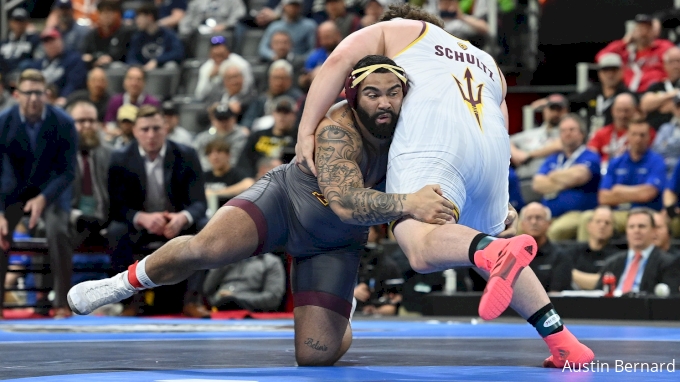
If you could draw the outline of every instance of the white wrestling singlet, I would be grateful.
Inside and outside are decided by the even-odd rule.
[[[503,231],[509,202],[508,184],[510,153],[509,138],[501,108],[503,97],[500,71],[492,57],[466,41],[458,39],[432,24],[424,23],[424,31],[418,38],[394,58],[395,62],[405,70],[411,86],[405,99],[389,154],[387,193],[412,193],[429,184],[440,184],[445,196],[458,207],[460,214],[459,223],[493,236]]]

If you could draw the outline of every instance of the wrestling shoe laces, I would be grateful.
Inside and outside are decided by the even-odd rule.
[[[571,367],[579,367],[585,364],[592,362],[594,358],[594,354],[592,350],[580,342],[565,326],[562,331],[550,335],[544,338],[544,339],[550,350],[551,356],[544,360],[543,367],[558,368],[564,368],[568,361]]]
[[[512,299],[514,285],[522,269],[529,265],[535,256],[538,248],[534,238],[528,235],[522,235],[508,239],[496,239],[484,249],[476,252],[474,258],[476,266],[490,272],[488,282],[480,301],[479,310],[480,317],[486,320],[494,319],[501,315],[508,307]]]
[[[86,315],[98,308],[105,305],[121,301],[131,296],[135,293],[135,289],[129,289],[124,282],[123,278],[126,273],[120,273],[113,277],[101,280],[89,281],[80,283],[71,288],[67,296],[69,306],[74,313],[81,315]]]

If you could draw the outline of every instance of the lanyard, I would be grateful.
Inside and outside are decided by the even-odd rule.
[[[557,158],[556,169],[566,169],[572,166],[573,164],[584,151],[585,151],[586,147],[585,145],[581,145],[577,150],[575,150],[569,158],[565,160],[565,156],[564,153],[560,153]]]
[[[604,115],[604,111],[608,109],[613,103],[615,96],[605,99],[603,95],[601,94],[597,96],[596,101],[596,115],[598,116],[602,116]]]

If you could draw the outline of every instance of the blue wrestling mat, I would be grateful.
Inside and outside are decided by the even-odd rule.
[[[587,370],[545,369],[539,366],[549,354],[546,345],[527,323],[504,323],[455,320],[357,320],[353,321],[354,341],[350,350],[334,367],[295,368],[292,320],[215,320],[75,317],[67,320],[13,320],[0,322],[0,380],[43,382],[72,381],[153,381],[157,382],[280,381],[680,381],[680,375],[675,372],[676,359],[680,360],[680,327],[658,326],[592,325],[568,324],[569,329],[595,352],[596,359]]]

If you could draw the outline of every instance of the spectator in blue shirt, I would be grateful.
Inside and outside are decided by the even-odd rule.
[[[25,212],[30,213],[28,228],[33,229],[44,212],[49,209],[50,213],[45,215],[45,225],[52,273],[54,277],[55,306],[57,316],[70,316],[66,296],[70,286],[71,262],[68,234],[72,183],[74,179],[78,137],[73,120],[61,109],[46,104],[45,95],[46,86],[44,76],[36,69],[26,69],[20,76],[15,94],[20,103],[0,113],[0,160],[2,164],[0,184],[0,306],[2,306],[4,295],[4,280],[7,269],[7,252],[10,246],[13,231]]]
[[[652,150],[662,155],[665,161],[667,174],[670,175],[678,162],[680,155],[680,94],[673,98],[674,102],[673,111],[674,117],[668,122],[661,125],[652,145]]]
[[[509,167],[509,202],[517,211],[521,210],[525,206],[525,202],[521,193],[520,181],[516,173],[512,167]]]
[[[30,64],[39,45],[39,38],[37,34],[27,32],[29,14],[24,8],[17,8],[12,11],[9,20],[9,34],[8,38],[0,43],[0,73],[6,74],[15,71],[20,71],[23,65]]]
[[[600,180],[600,160],[599,155],[587,149],[585,145],[585,141],[587,134],[587,125],[581,117],[575,114],[569,114],[560,121],[558,128],[563,149],[559,152],[548,156],[533,179],[533,190],[542,195],[542,203],[551,210],[553,220],[548,231],[548,237],[554,241],[575,239],[580,220],[580,216],[583,211],[592,209],[597,206],[597,193]]]
[[[185,15],[187,8],[187,0],[155,0],[155,3],[158,8],[158,20],[157,22],[159,26],[177,30],[178,25]]]
[[[157,10],[154,5],[146,4],[141,6],[137,11],[135,21],[138,30],[133,36],[130,46],[130,50],[127,56],[127,63],[131,65],[142,65],[146,71],[151,70],[165,66],[175,66],[183,60],[184,56],[184,49],[182,43],[174,32],[166,28],[159,27],[157,23]]]
[[[677,236],[680,232],[680,207],[678,194],[680,196],[680,161],[678,161],[674,168],[663,193],[663,204],[665,213],[671,220],[670,226],[674,236]]]
[[[269,61],[273,59],[274,53],[270,46],[270,40],[273,33],[279,30],[285,30],[290,34],[293,44],[293,53],[300,55],[309,55],[316,46],[316,23],[312,20],[301,16],[301,8],[302,0],[282,0],[283,8],[283,14],[281,19],[273,22],[266,29],[264,35],[259,44],[259,54],[265,60]]]
[[[647,148],[650,137],[650,125],[644,121],[636,121],[631,123],[628,129],[628,149],[624,154],[610,161],[607,171],[602,180],[598,194],[598,203],[608,205],[615,209],[614,214],[615,228],[617,232],[624,233],[628,211],[634,207],[646,207],[659,211],[662,207],[662,192],[666,184],[666,175],[663,157]],[[578,241],[587,241],[587,231],[585,227],[590,216],[584,212],[578,234]]]
[[[319,43],[320,47],[316,49],[310,54],[305,63],[305,70],[308,72],[323,64],[333,50],[335,49],[342,39],[339,29],[333,21],[326,21],[319,25],[317,32],[318,32]]]
[[[87,68],[81,57],[80,53],[67,49],[60,33],[57,29],[47,29],[40,35],[45,56],[42,60],[37,61],[34,66],[38,69],[42,70],[48,84],[54,84],[58,90],[58,98],[56,101],[57,106],[64,106],[66,103],[66,98],[75,91],[86,88]]]

